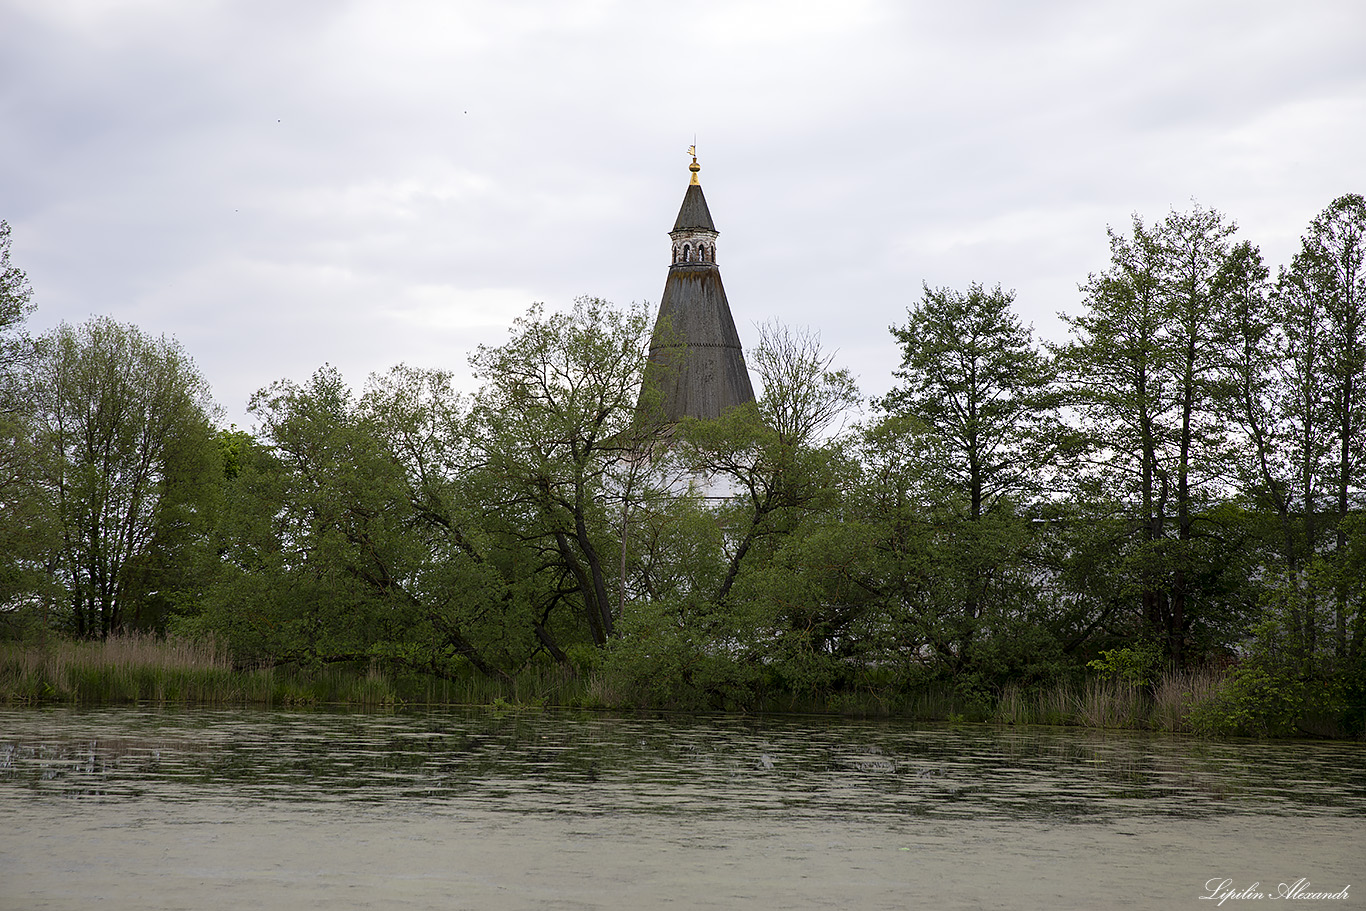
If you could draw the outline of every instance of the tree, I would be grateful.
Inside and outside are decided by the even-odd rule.
[[[1291,632],[1308,658],[1315,651],[1319,628],[1317,579],[1326,575],[1335,579],[1331,639],[1340,658],[1362,647],[1358,638],[1349,636],[1350,618],[1361,597],[1340,573],[1311,571],[1324,533],[1333,533],[1334,561],[1349,549],[1348,520],[1362,504],[1366,425],[1361,401],[1366,390],[1366,201],[1352,193],[1335,200],[1313,220],[1290,267],[1281,271],[1273,300],[1279,338],[1280,397],[1278,415],[1286,429],[1285,444],[1295,458],[1284,479],[1300,517],[1299,552],[1288,563],[1294,593],[1288,598]]]
[[[1318,547],[1321,487],[1326,447],[1323,440],[1323,410],[1319,391],[1324,353],[1318,304],[1306,285],[1302,260],[1283,270],[1273,290],[1258,250],[1245,241],[1234,248],[1227,269],[1230,295],[1220,331],[1227,348],[1222,372],[1228,423],[1237,435],[1231,450],[1236,481],[1252,511],[1250,518],[1268,517],[1261,535],[1271,542],[1263,556],[1270,570],[1267,589],[1295,593],[1293,597],[1279,597],[1288,609],[1288,649],[1306,659],[1313,650],[1317,626],[1313,574],[1308,571]]]
[[[1223,315],[1234,297],[1228,269],[1234,258],[1230,238],[1236,230],[1220,213],[1196,208],[1188,213],[1173,212],[1151,229],[1135,215],[1130,238],[1110,230],[1111,267],[1084,284],[1088,313],[1067,318],[1078,338],[1057,352],[1069,388],[1068,401],[1079,412],[1092,443],[1091,466],[1100,485],[1131,518],[1136,539],[1128,543],[1126,570],[1141,598],[1141,611],[1152,634],[1161,637],[1170,659],[1182,663],[1193,626],[1203,611],[1212,616],[1218,583],[1206,577],[1197,585],[1192,577],[1206,569],[1196,539],[1220,532],[1207,509],[1228,491],[1221,486],[1228,470],[1221,393],[1226,357]]]
[[[33,600],[45,586],[44,556],[51,546],[53,528],[42,502],[38,485],[40,458],[34,448],[26,398],[22,390],[24,372],[31,362],[32,346],[23,328],[34,308],[32,287],[23,271],[11,261],[11,226],[0,221],[0,606],[9,607]]]
[[[254,395],[250,408],[261,420],[260,440],[233,438],[239,470],[230,480],[220,543],[222,565],[203,624],[225,636],[239,656],[303,662],[381,661],[442,676],[459,675],[462,660],[491,677],[507,677],[536,647],[528,623],[508,608],[508,585],[481,548],[477,523],[481,504],[472,501],[462,460],[467,452],[466,415],[446,373],[401,367],[372,378],[358,401],[335,368],[322,368],[305,384],[279,381]]]
[[[843,545],[831,528],[838,525],[841,502],[851,470],[839,424],[860,399],[851,373],[837,366],[814,333],[771,323],[761,327],[760,343],[749,353],[763,389],[758,401],[732,407],[714,419],[681,421],[656,443],[651,462],[656,486],[665,488],[670,521],[649,520],[649,563],[643,566],[646,590],[658,596],[654,604],[638,605],[627,625],[633,637],[612,653],[639,680],[670,667],[706,705],[742,703],[758,669],[808,685],[830,673],[842,642],[847,643],[855,611],[845,598],[832,555]]]
[[[35,308],[32,287],[25,273],[11,261],[11,229],[7,222],[0,220],[0,415],[12,414],[20,406],[15,398],[21,367],[30,351],[30,346],[23,330],[24,324]]]
[[[206,383],[176,341],[147,336],[134,327],[100,317],[78,327],[63,324],[39,339],[36,357],[25,378],[34,442],[42,466],[41,491],[61,536],[50,569],[64,590],[65,618],[72,632],[81,637],[105,637],[128,626],[159,625],[164,619],[145,612],[185,582],[176,578],[181,560],[202,535],[208,507],[206,499],[220,470],[212,426],[215,409]]]
[[[730,526],[735,530],[728,568],[714,599],[725,602],[751,549],[763,539],[788,533],[805,513],[829,507],[838,493],[830,484],[832,463],[840,458],[840,443],[825,436],[860,401],[856,381],[847,369],[833,367],[835,354],[824,350],[817,334],[772,323],[761,327],[760,342],[750,354],[763,391],[755,404],[736,407],[714,420],[689,422],[680,432],[685,445],[684,459],[695,473],[725,478],[738,493]]]
[[[927,557],[936,568],[929,577],[889,561],[885,577],[933,650],[956,672],[974,664],[981,637],[1004,633],[1005,619],[1024,610],[1029,512],[1052,487],[1051,477],[1067,454],[1068,441],[1057,412],[1058,398],[1048,360],[1036,347],[1030,331],[1012,311],[1013,293],[972,284],[966,292],[925,287],[922,301],[908,311],[908,323],[890,329],[903,350],[897,385],[879,404],[887,426],[866,436],[866,445],[901,445],[930,463],[888,474],[895,462],[872,449],[868,456],[888,481],[918,477],[918,489],[907,488],[897,499],[916,499],[916,520],[902,508],[898,526],[884,531],[907,536],[903,542],[885,541],[886,552],[913,554],[923,567]]]
[[[1336,516],[1335,551],[1345,555],[1350,544],[1346,523],[1354,508],[1361,508],[1366,482],[1366,417],[1363,413],[1366,396],[1366,200],[1354,193],[1338,198],[1312,222],[1302,247],[1314,293],[1319,297],[1326,320],[1327,357],[1324,389],[1336,457],[1327,478],[1331,482]],[[1348,616],[1353,595],[1343,583],[1336,587],[1336,611],[1334,636],[1340,658],[1348,656]],[[1352,650],[1362,647],[1358,640]]]
[[[967,292],[925,287],[922,302],[910,310],[907,325],[890,329],[902,348],[903,362],[894,374],[901,382],[880,402],[883,412],[912,416],[934,435],[942,448],[949,481],[962,493],[968,519],[974,521],[999,507],[1029,499],[1048,489],[1047,468],[1056,464],[1064,442],[1049,362],[1036,347],[1030,331],[1011,310],[1015,294],[972,284]]]
[[[546,314],[539,304],[514,323],[511,339],[499,347],[481,346],[469,359],[482,384],[473,404],[470,442],[488,486],[486,494],[497,518],[539,554],[532,571],[552,577],[544,617],[563,604],[573,604],[591,642],[602,646],[614,635],[621,594],[612,584],[619,545],[612,516],[622,509],[646,434],[654,428],[637,419],[637,399],[647,358],[650,323],[644,307],[620,310],[599,299],[579,298],[569,312]]]
[[[433,643],[466,659],[487,676],[508,677],[543,650],[562,663],[568,659],[536,611],[538,589],[526,571],[525,549],[518,534],[507,535],[488,493],[497,487],[483,467],[474,439],[473,414],[469,401],[455,390],[452,375],[445,371],[415,369],[402,364],[383,375],[372,376],[359,403],[363,419],[376,430],[390,460],[402,474],[406,503],[398,506],[404,517],[402,532],[414,542],[409,598],[421,608],[422,627],[416,644]]]

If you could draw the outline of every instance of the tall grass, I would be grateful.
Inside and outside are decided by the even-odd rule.
[[[95,642],[52,641],[40,646],[10,644],[0,645],[0,697],[9,702],[65,701],[84,702],[150,701],[157,702],[220,702],[224,693],[237,685],[229,656],[212,641],[163,640],[142,636],[121,636]]]
[[[1061,684],[1029,691],[1007,686],[1000,695],[992,718],[996,723],[1066,725],[1100,728],[1144,729],[1189,733],[1194,732],[1193,713],[1217,698],[1222,688],[1222,676],[1212,668],[1188,671],[1168,671],[1150,688],[1107,679],[1091,679],[1082,684]]]
[[[0,701],[11,703],[67,702],[97,704],[134,702],[214,705],[252,703],[275,704],[307,704],[336,701],[378,705],[393,701],[392,689],[384,680],[325,669],[314,675],[285,674],[273,669],[235,670],[229,653],[212,640],[160,639],[151,636],[125,635],[92,642],[50,641],[42,645],[0,644]]]
[[[547,705],[630,710],[639,707],[639,698],[624,682],[598,673],[581,675],[552,664],[534,666],[509,679],[490,679],[473,671],[455,680],[352,663],[310,669],[274,667],[235,669],[228,651],[212,640],[163,639],[132,635],[95,642],[50,641],[40,645],[0,644],[0,702],[27,704],[62,702],[84,704],[126,703],[289,706],[336,705],[383,707],[402,705]],[[744,710],[764,712],[802,712],[914,719],[918,721],[989,721],[1005,724],[1039,724],[1193,732],[1192,714],[1217,699],[1223,682],[1218,672],[1168,672],[1150,689],[1102,679],[1025,690],[1014,685],[1002,689],[993,705],[967,699],[948,686],[908,692],[898,690],[794,694],[789,692],[755,693]]]
[[[235,669],[230,654],[212,640],[161,639],[130,634],[93,642],[51,641],[41,645],[0,644],[0,702],[26,704],[61,702],[84,704],[141,703],[213,705],[256,704],[270,706],[344,705],[362,707],[428,704],[584,705],[584,684],[559,667],[532,667],[511,680],[491,680],[473,671],[457,680],[385,670],[358,662],[313,668],[277,667]]]
[[[1154,688],[1150,725],[1154,729],[1175,732],[1189,732],[1193,730],[1193,713],[1213,704],[1220,698],[1224,684],[1224,676],[1210,668],[1190,671],[1174,672],[1163,675]]]

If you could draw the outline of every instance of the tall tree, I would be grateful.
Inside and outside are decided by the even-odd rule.
[[[228,485],[231,505],[222,537],[223,562],[204,624],[226,636],[238,653],[313,662],[381,660],[443,676],[458,674],[465,660],[487,676],[506,677],[536,647],[528,623],[510,608],[506,580],[480,546],[477,503],[472,503],[465,474],[467,414],[446,373],[401,367],[374,378],[358,401],[335,369],[321,368],[306,384],[278,381],[255,395],[250,406],[261,422],[260,439],[246,442],[240,473]]]
[[[925,286],[923,300],[910,310],[907,324],[890,329],[902,349],[902,365],[894,374],[900,383],[880,402],[884,412],[911,416],[923,424],[943,446],[950,481],[962,492],[967,518],[974,521],[1011,500],[1018,502],[1037,495],[1048,487],[1048,468],[1056,463],[1064,438],[1057,414],[1058,399],[1048,361],[1035,344],[1031,332],[1012,310],[1014,293],[973,283],[966,292]]]
[[[672,449],[662,463],[681,465],[711,493],[701,510],[720,535],[706,541],[721,560],[693,562],[705,571],[691,581],[701,603],[686,620],[690,641],[705,654],[744,655],[736,666],[765,667],[797,686],[815,685],[833,670],[837,653],[849,646],[859,610],[842,571],[853,543],[840,522],[852,472],[844,421],[860,400],[853,374],[835,364],[835,353],[827,350],[816,333],[774,322],[760,326],[760,339],[747,358],[758,374],[761,392],[756,402],[735,406],[714,419],[686,421],[675,430]]]
[[[725,601],[753,547],[763,540],[788,533],[805,513],[827,506],[838,492],[830,487],[832,462],[839,459],[838,433],[831,434],[859,400],[858,386],[849,370],[834,366],[835,354],[824,349],[818,334],[771,322],[761,327],[759,344],[751,351],[751,361],[759,375],[762,392],[755,404],[736,407],[714,420],[690,422],[682,431],[689,468],[703,475],[725,479],[735,492],[732,545],[729,551],[728,567],[714,600]]]
[[[1298,258],[1308,289],[1323,313],[1325,352],[1323,379],[1327,421],[1335,452],[1326,479],[1331,485],[1335,527],[1334,548],[1344,554],[1349,546],[1346,523],[1354,508],[1360,508],[1366,488],[1366,287],[1366,200],[1354,193],[1337,198],[1312,221]],[[1338,655],[1345,657],[1349,650],[1348,619],[1352,600],[1361,598],[1360,589],[1353,594],[1341,580],[1335,587],[1336,604],[1334,634]]]
[[[136,620],[198,535],[206,513],[203,500],[220,470],[211,421],[216,412],[206,382],[176,341],[147,336],[133,326],[98,317],[78,327],[63,324],[41,338],[32,368],[26,375],[34,438],[45,472],[41,484],[60,531],[60,544],[51,566],[65,593],[71,631],[82,637],[104,637]]]
[[[1068,438],[1058,417],[1058,399],[1049,362],[1012,309],[1014,293],[973,283],[966,291],[926,286],[921,301],[909,310],[907,324],[890,329],[902,350],[902,364],[895,374],[899,382],[879,404],[888,421],[905,429],[907,420],[927,436],[925,453],[937,463],[918,472],[923,479],[938,478],[942,486],[920,494],[936,504],[931,522],[939,531],[920,536],[940,565],[932,589],[919,596],[923,625],[936,651],[957,671],[971,663],[981,634],[1001,627],[1001,618],[1017,609],[1018,582],[1025,577],[1027,509],[1053,487],[1052,482],[1068,452]],[[870,435],[869,440],[891,440],[901,434]]]
[[[1223,370],[1229,425],[1237,433],[1233,451],[1237,482],[1256,515],[1270,515],[1274,524],[1266,584],[1286,594],[1279,600],[1287,606],[1288,651],[1304,660],[1312,654],[1317,636],[1316,582],[1310,568],[1318,548],[1322,494],[1327,453],[1321,390],[1324,357],[1322,313],[1309,285],[1303,256],[1282,271],[1273,288],[1257,249],[1245,241],[1235,246],[1228,270],[1230,296],[1221,333],[1226,341],[1226,361]]]
[[[1170,319],[1170,340],[1174,349],[1174,389],[1179,418],[1176,427],[1174,472],[1175,476],[1176,536],[1181,546],[1171,568],[1169,639],[1171,658],[1179,665],[1185,660],[1186,634],[1192,623],[1191,602],[1196,595],[1191,564],[1199,510],[1208,503],[1225,470],[1225,451],[1216,391],[1225,348],[1218,329],[1220,315],[1228,307],[1232,289],[1227,275],[1232,257],[1230,238],[1238,229],[1218,212],[1197,207],[1188,213],[1170,213],[1154,237],[1159,245],[1159,293],[1164,296]]]
[[[637,420],[637,400],[648,352],[650,323],[643,306],[621,311],[605,301],[581,297],[570,311],[546,314],[539,304],[514,323],[511,339],[499,347],[481,346],[469,359],[482,385],[473,406],[471,445],[490,484],[490,502],[542,556],[538,569],[557,577],[555,603],[574,603],[593,644],[604,645],[614,634],[621,595],[612,582],[620,577],[614,557],[621,552],[611,517],[621,507],[644,432],[654,429]]]
[[[1200,612],[1195,605],[1211,580],[1194,581],[1203,566],[1196,540],[1209,533],[1207,507],[1221,496],[1226,458],[1220,392],[1226,358],[1223,315],[1234,292],[1229,273],[1235,227],[1216,211],[1196,208],[1187,213],[1173,212],[1151,228],[1135,215],[1130,237],[1110,230],[1111,265],[1083,286],[1088,312],[1067,319],[1077,338],[1059,350],[1059,361],[1069,385],[1069,403],[1078,410],[1093,443],[1091,465],[1097,478],[1118,504],[1131,503],[1136,539],[1129,551],[1130,574],[1141,597],[1141,612],[1152,632],[1162,638],[1172,661],[1184,662],[1189,636]]]
[[[24,331],[24,324],[35,308],[32,287],[24,271],[11,261],[12,238],[9,223],[0,220],[0,414],[10,414],[20,406],[15,399],[20,369],[31,349]]]
[[[26,319],[34,311],[33,291],[25,272],[11,261],[11,228],[6,222],[0,220],[0,605],[9,606],[33,600],[44,586],[43,558],[50,544],[53,527],[43,505],[38,483],[41,459],[33,444],[28,402],[22,387],[24,372],[32,358],[32,345],[25,331]]]

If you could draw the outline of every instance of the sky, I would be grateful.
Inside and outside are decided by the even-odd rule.
[[[1366,192],[1366,5],[1358,0],[1000,0],[692,0],[670,4],[653,0],[0,0],[0,217],[12,225],[12,261],[27,272],[35,292],[34,332],[100,314],[178,339],[210,383],[226,422],[250,428],[249,396],[277,379],[303,380],[330,363],[354,385],[399,363],[450,369],[471,389],[467,356],[479,344],[497,345],[534,301],[559,310],[584,295],[657,308],[669,261],[669,232],[689,180],[687,147],[696,144],[702,182],[719,235],[716,255],[742,341],[753,346],[765,322],[811,331],[872,397],[888,391],[901,358],[888,327],[903,323],[925,287],[1002,286],[1041,340],[1066,338],[1059,312],[1081,312],[1080,283],[1108,266],[1108,231],[1198,206],[1224,212],[1275,268],[1290,261],[1310,220],[1340,194]]]

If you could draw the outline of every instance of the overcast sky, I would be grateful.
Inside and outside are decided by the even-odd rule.
[[[582,294],[657,306],[669,259],[668,235],[688,182],[686,150],[696,136],[702,183],[720,235],[717,258],[743,342],[754,344],[758,324],[774,319],[816,331],[870,395],[884,393],[900,360],[887,326],[902,321],[924,285],[963,287],[973,280],[1016,290],[1018,310],[1043,338],[1062,338],[1057,311],[1079,311],[1078,284],[1108,263],[1107,229],[1199,205],[1226,213],[1275,267],[1290,260],[1310,219],[1338,195],[1366,190],[1366,4],[1358,0],[1142,0],[745,2],[362,0],[0,0],[0,216],[13,226],[13,258],[36,288],[35,330],[104,314],[180,340],[208,379],[229,420],[246,427],[249,394],[277,378],[305,379],[324,362],[338,366],[354,385],[400,361],[468,373],[466,355],[477,343],[501,343],[512,320],[536,300],[560,309]]]

